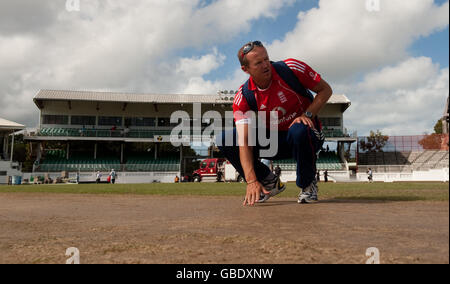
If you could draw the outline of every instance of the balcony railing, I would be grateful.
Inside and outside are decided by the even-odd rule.
[[[91,164],[87,163],[85,164],[43,164],[35,166],[34,172],[59,172],[63,171],[74,172],[98,172],[96,171],[104,172],[108,172],[113,169],[118,172],[124,172],[122,171],[131,172],[175,172],[180,171],[180,164],[119,164]]]
[[[161,136],[170,135],[172,130],[131,130],[127,131],[123,130],[92,129],[84,129],[62,128],[44,128],[39,131],[32,136],[39,136],[62,137],[103,137],[118,138],[122,137],[137,138],[152,138],[155,136]]]
[[[118,138],[122,137],[129,138],[153,138],[156,136],[167,136],[171,135],[172,130],[138,130],[134,129],[130,130],[126,130],[90,129],[62,128],[44,128],[34,133],[28,133],[29,136],[61,137],[87,137]],[[323,129],[324,136],[328,138],[353,137],[357,137],[346,133],[339,129]],[[188,133],[191,135],[196,134],[192,130]],[[203,134],[204,129],[200,130]]]

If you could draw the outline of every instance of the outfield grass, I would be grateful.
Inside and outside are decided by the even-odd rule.
[[[219,196],[243,196],[245,192],[245,184],[233,183],[191,183],[169,184],[153,183],[155,184],[117,184],[113,185],[107,184],[33,185],[9,186],[0,186],[0,193],[24,192],[31,193],[59,193],[82,194],[127,194],[150,195],[159,195],[166,196],[170,195]],[[418,183],[406,182],[403,183],[319,183],[319,199],[368,200],[391,201],[413,201],[417,200],[428,201],[449,201],[449,183]],[[294,183],[289,183],[286,191],[279,195],[282,197],[297,197],[299,190]]]

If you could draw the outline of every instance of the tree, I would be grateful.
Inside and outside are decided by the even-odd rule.
[[[360,142],[360,146],[361,150],[369,152],[382,152],[383,148],[386,144],[388,139],[389,139],[389,136],[383,135],[380,130],[375,131],[377,132],[370,131],[370,135],[365,140],[361,141]]]
[[[443,130],[442,120],[440,118],[435,125],[434,128],[435,134],[442,134]]]
[[[443,129],[443,124],[442,119],[439,119],[435,125],[434,127],[434,131],[435,133],[427,135],[427,133],[418,143],[426,150],[434,150],[441,149],[443,144],[443,139],[446,137],[442,135]]]
[[[344,146],[344,158],[345,158],[347,162],[354,162],[356,161],[356,157],[354,149],[352,152],[352,144],[350,143],[345,143]]]
[[[418,142],[425,150],[434,150],[441,149],[442,140],[442,136],[443,135],[434,133],[435,134],[425,135],[425,137]]]

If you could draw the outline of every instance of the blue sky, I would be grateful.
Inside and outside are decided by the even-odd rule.
[[[214,94],[219,90],[236,90],[247,78],[240,70],[236,55],[238,49],[246,42],[257,39],[264,42],[272,59],[277,60],[293,57],[306,62],[328,81],[336,94],[345,94],[353,103],[345,114],[345,127],[362,135],[378,129],[389,135],[412,135],[432,132],[434,124],[442,115],[449,88],[449,29],[448,0],[379,0],[379,11],[368,11],[366,3],[373,0],[321,1],[305,0],[184,0],[134,0],[122,1],[80,0],[80,11],[68,11],[63,0],[5,0],[0,3],[0,116],[32,127],[38,124],[38,110],[31,100],[39,89],[101,90],[131,92],[171,94],[175,93]]]
[[[413,43],[409,50],[415,56],[426,56],[432,58],[434,62],[439,63],[441,67],[449,67],[449,27],[441,31],[419,39]]]
[[[224,72],[230,76],[233,75],[230,73],[235,70],[239,63],[236,56],[237,52],[243,44],[250,41],[257,40],[269,43],[277,39],[282,39],[285,34],[293,29],[297,22],[297,16],[300,11],[306,11],[318,5],[318,1],[306,0],[301,0],[295,2],[280,9],[279,15],[275,18],[262,18],[252,22],[251,24],[252,28],[249,32],[238,34],[233,41],[220,45],[219,51],[224,53],[226,56],[226,62],[220,70],[215,70],[205,76],[205,79],[213,80],[223,76]],[[190,52],[196,53],[194,51],[184,52],[184,56]],[[231,88],[236,89],[241,86],[235,86]]]
[[[296,2],[281,9],[279,15],[275,18],[263,18],[253,22],[251,32],[240,34],[232,41],[219,46],[219,51],[226,55],[226,60],[222,68],[213,71],[205,76],[205,79],[213,80],[217,79],[225,73],[229,75],[237,67],[236,51],[246,42],[252,40],[259,40],[270,43],[277,39],[281,40],[287,32],[294,30],[293,29],[297,23],[297,16],[300,11],[307,11],[318,6],[318,1],[308,0],[295,1]],[[428,36],[419,38],[407,49],[413,56],[426,56],[432,58],[434,62],[439,63],[441,67],[448,67],[449,61],[449,31],[448,26],[445,29],[435,32]],[[202,54],[204,50],[187,49],[178,54],[181,56],[198,56]],[[441,5],[447,1],[440,0],[435,2],[437,5]]]
[[[252,40],[259,40],[270,43],[277,39],[281,40],[286,33],[293,30],[297,22],[297,16],[300,11],[307,11],[312,8],[318,7],[318,1],[306,0],[301,1],[297,1],[293,4],[285,7],[281,10],[279,15],[276,19],[268,18],[264,18],[252,23],[253,29],[248,33],[240,34],[236,39],[231,42],[223,44],[219,47],[219,51],[226,55],[226,60],[222,68],[213,71],[206,75],[204,79],[213,80],[220,78],[224,73],[230,76],[238,64],[236,56],[237,50],[245,43]],[[424,56],[432,58],[434,62],[439,63],[441,67],[449,67],[449,29],[447,25],[445,29],[435,32],[428,36],[418,38],[407,50],[414,56]],[[203,50],[186,50],[179,54],[183,56],[202,54]],[[441,5],[447,1],[435,1],[435,3]]]

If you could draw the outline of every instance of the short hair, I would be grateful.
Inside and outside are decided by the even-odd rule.
[[[243,53],[243,50],[245,46],[251,43],[251,42],[244,44],[239,50],[237,55],[241,66],[248,66],[248,61],[245,57]]]
[[[245,54],[243,54],[243,51],[246,46],[251,44],[254,42],[250,41],[242,46],[239,50],[237,55],[241,66],[248,66],[248,62],[249,63],[245,56]],[[261,45],[260,47],[266,48],[265,47]]]

